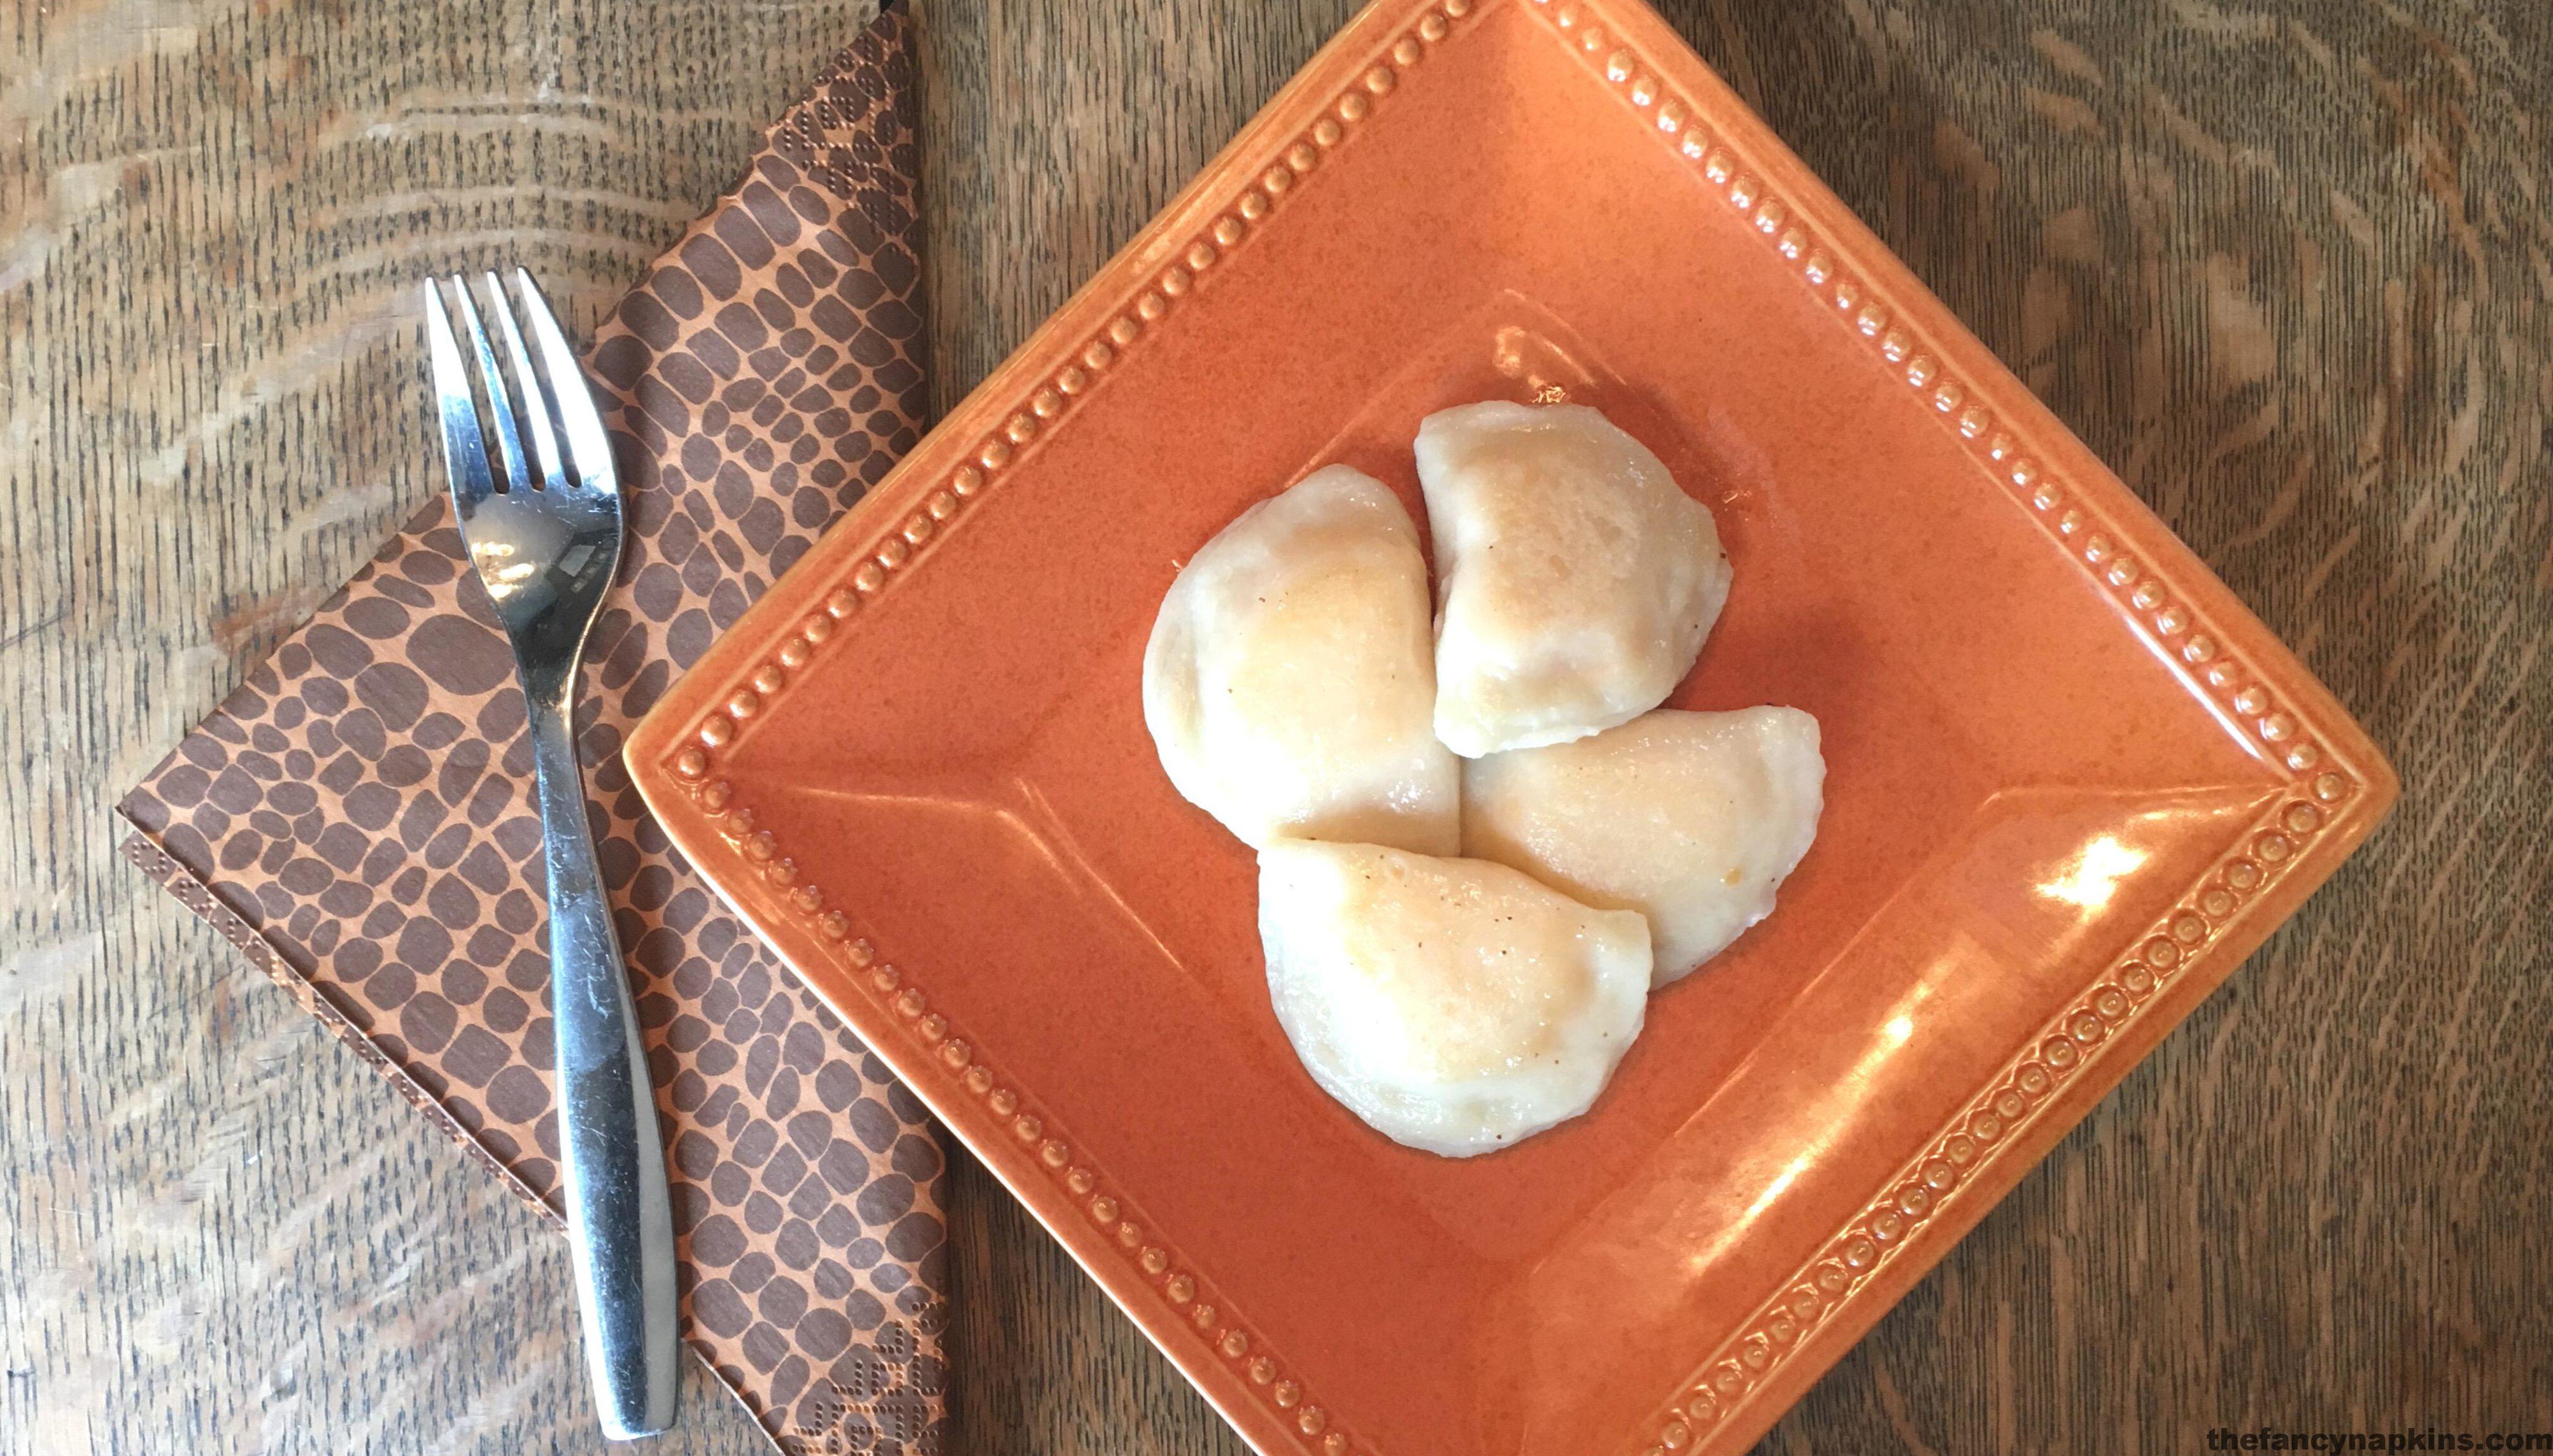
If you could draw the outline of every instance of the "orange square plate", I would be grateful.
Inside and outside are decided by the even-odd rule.
[[[1203,173],[738,622],[630,738],[628,764],[671,839],[1009,1186],[1261,1452],[1448,1456],[1743,1449],[2353,848],[2394,798],[2392,773],[2329,695],[1637,0],[1379,0],[1322,52]],[[1819,840],[1770,919],[1703,972],[1655,997],[1645,1032],[1591,1114],[1506,1152],[1457,1163],[1399,1148],[1361,1126],[1308,1080],[1271,1014],[1255,927],[1253,854],[1171,791],[1142,724],[1139,667],[1151,620],[1180,562],[1246,504],[1334,460],[1374,473],[1419,507],[1408,444],[1423,413],[1455,402],[1555,392],[1605,407],[1714,506],[1737,573],[1726,611],[1676,706],[1798,705],[1824,724],[1829,798]]]

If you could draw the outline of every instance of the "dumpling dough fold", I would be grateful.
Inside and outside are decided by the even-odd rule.
[[[1822,810],[1825,771],[1817,719],[1795,708],[1761,707],[1727,713],[1653,712],[1610,731],[1569,743],[1501,753],[1466,763],[1464,771],[1464,853],[1514,867],[1590,905],[1641,911],[1651,927],[1657,986],[1686,975],[1772,912],[1778,887],[1810,848]]]
[[[1352,467],[1331,466],[1245,511],[1203,546],[1179,573],[1156,618],[1144,664],[1144,712],[1165,768],[1175,789],[1256,848],[1283,836],[1343,840],[1450,855],[1458,845],[1458,762],[1431,730],[1434,688],[1426,574],[1415,528],[1397,497]]]
[[[1685,494],[1652,452],[1592,407],[1489,401],[1440,411],[1423,419],[1414,446],[1438,570],[1434,724],[1437,736],[1463,757],[1573,740],[1625,722],[1663,703],[1691,666],[1726,599],[1731,573],[1709,508]]]
[[[1467,1157],[1502,1148],[1589,1109],[1641,1028],[1650,975],[1648,929],[1638,914],[1590,909],[1514,870],[1475,860],[1428,857],[1375,845],[1279,840],[1260,853],[1260,922],[1275,1014],[1315,1082],[1354,1114],[1397,1143],[1450,1157]]]

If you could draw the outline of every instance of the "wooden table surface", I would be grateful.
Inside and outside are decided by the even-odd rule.
[[[1780,1452],[2203,1451],[2210,1427],[2553,1429],[2553,5],[2507,0],[1690,0],[1665,7],[1682,33],[2358,713],[2403,772],[2403,804],[2370,846],[2069,1139],[1774,1431]],[[0,16],[0,1453],[482,1452],[592,1449],[563,1247],[222,943],[112,856],[111,802],[437,486],[406,289],[425,271],[517,257],[564,291],[584,324],[733,175],[757,131],[862,20],[849,0],[16,0]],[[1220,146],[1349,13],[1352,0],[922,0],[928,254],[941,401],[962,395]],[[1239,1442],[987,1176],[960,1157],[954,1196],[956,1453],[1238,1453]],[[698,1378],[663,1455],[760,1450],[752,1423]]]

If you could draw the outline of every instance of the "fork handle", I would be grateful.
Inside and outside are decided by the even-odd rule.
[[[677,1385],[677,1325],[674,1242],[663,1149],[633,1001],[589,827],[586,799],[565,706],[527,691],[548,889],[551,988],[564,1191],[590,1379],[606,1436],[618,1441],[660,1433],[671,1423]]]

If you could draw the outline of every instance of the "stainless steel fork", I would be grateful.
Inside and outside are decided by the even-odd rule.
[[[622,508],[607,438],[579,364],[527,272],[513,277],[534,349],[527,353],[515,307],[494,272],[483,277],[510,370],[502,372],[468,282],[450,280],[497,438],[496,460],[484,442],[481,401],[438,284],[425,283],[427,335],[450,488],[466,547],[513,648],[533,747],[547,879],[556,1078],[566,1205],[591,1382],[605,1434],[617,1440],[657,1434],[670,1424],[675,1400],[677,1344],[674,1244],[662,1147],[630,989],[596,858],[571,728],[581,651],[618,562],[623,534]]]

